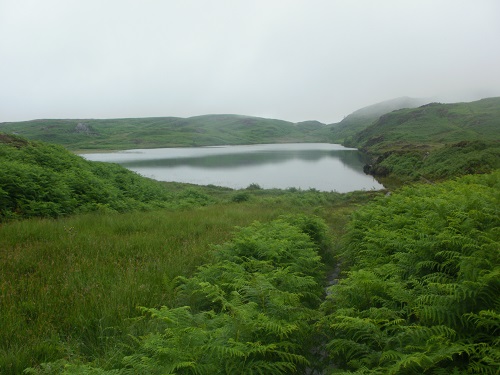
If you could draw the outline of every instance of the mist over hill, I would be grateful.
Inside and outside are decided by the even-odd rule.
[[[314,142],[342,143],[351,136],[364,129],[384,114],[397,109],[413,108],[428,102],[424,99],[401,97],[368,106],[355,111],[338,123],[327,125],[318,121],[312,120],[295,123],[283,120],[233,114],[219,114],[195,116],[187,118],[169,117],[108,119],[42,119],[29,121],[0,123],[0,132],[14,133],[30,139],[60,144],[71,150],[86,149],[116,149],[201,146],[269,143]]]
[[[358,132],[364,129],[373,123],[381,116],[392,111],[407,108],[415,108],[428,103],[430,100],[419,98],[401,97],[381,102],[365,107],[355,111],[347,116],[341,121],[337,123],[330,124],[321,131],[332,143],[340,143],[349,142],[349,138]]]
[[[381,115],[374,123],[358,132],[352,138],[352,144],[358,147],[365,147],[376,144],[379,149],[392,145],[396,142],[401,144],[408,143],[424,142],[431,146],[437,146],[452,142],[480,140],[486,141],[499,140],[500,118],[500,97],[496,98],[488,98],[472,102],[447,104],[439,103],[431,103],[412,109],[402,109]]]
[[[412,109],[401,109],[380,116],[378,120],[352,136],[345,144],[358,148],[370,155],[372,163],[365,168],[366,172],[382,177],[391,175],[400,178],[414,180],[433,180],[468,174],[488,173],[500,167],[500,97],[484,99],[467,103],[454,103],[450,104],[432,103]]]
[[[114,150],[171,147],[191,147],[225,145],[307,142],[341,143],[345,146],[360,148],[372,161],[364,168],[366,172],[381,178],[389,177],[398,179],[431,180],[472,173],[485,173],[500,167],[499,143],[500,115],[500,98],[489,98],[467,103],[430,103],[425,99],[401,97],[368,106],[355,111],[338,123],[328,125],[313,120],[294,123],[282,120],[230,114],[206,115],[185,118],[169,117],[113,119],[62,119],[1,123],[0,132],[13,133],[29,139],[59,144],[71,150]]]

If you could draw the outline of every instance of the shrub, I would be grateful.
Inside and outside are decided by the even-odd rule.
[[[252,183],[245,189],[250,190],[260,190],[262,189],[260,185],[256,183]]]
[[[330,357],[337,367],[346,371],[341,373],[416,373],[478,373],[495,374],[500,365],[500,352],[498,344],[500,273],[500,224],[499,199],[500,171],[490,175],[472,176],[440,184],[407,187],[389,197],[381,198],[356,212],[345,240],[344,264],[350,266],[345,278],[330,288],[330,295],[322,307],[325,316],[319,326],[329,342],[327,348]]]
[[[231,197],[231,201],[236,203],[245,202],[249,200],[250,199],[250,195],[248,193],[244,192],[238,192]]]
[[[171,205],[173,200],[171,194],[158,182],[144,178],[118,165],[86,161],[82,158],[67,151],[63,147],[37,142],[30,142],[16,136],[0,137],[0,154],[3,158],[0,162],[0,200],[1,204],[0,221],[9,218],[46,217],[56,217],[78,212],[94,211],[103,205],[120,212],[158,207],[165,207]],[[193,197],[193,193],[187,192],[191,199],[181,197],[190,204],[206,204],[208,198],[199,196]]]

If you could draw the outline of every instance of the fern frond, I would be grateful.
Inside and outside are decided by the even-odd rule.
[[[481,310],[478,314],[470,313],[464,315],[467,321],[472,322],[476,328],[485,328],[494,336],[498,336],[500,333],[500,315],[498,312],[491,310]]]

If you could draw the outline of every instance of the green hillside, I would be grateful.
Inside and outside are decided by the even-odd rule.
[[[473,102],[445,104],[437,103],[431,103],[415,109],[403,109],[383,115],[372,125],[361,131],[354,136],[352,142],[359,147],[370,147],[371,151],[375,149],[382,150],[388,148],[393,148],[395,143],[403,146],[409,144],[427,144],[430,148],[439,147],[449,143],[466,140],[471,141],[500,139],[500,98],[489,98]]]
[[[206,115],[187,118],[167,117],[149,118],[111,119],[100,120],[96,119],[38,120],[22,122],[0,123],[0,132],[14,133],[30,139],[37,140],[59,144],[73,150],[84,149],[118,149],[197,146],[272,143],[295,142],[307,142],[322,141],[321,137],[312,132],[324,124],[311,121],[297,124],[285,121],[255,117],[235,115]]]
[[[385,114],[370,126],[353,136],[348,145],[359,148],[371,156],[373,162],[368,172],[381,176],[392,175],[413,180],[423,178],[432,180],[473,173],[485,173],[500,168],[500,98],[489,98],[473,102],[447,104],[433,103],[413,109],[404,109]]]
[[[404,108],[415,108],[428,102],[427,100],[423,99],[404,97],[394,99],[374,104],[355,111],[347,116],[341,121],[338,123],[330,124],[320,129],[317,129],[317,134],[326,137],[331,143],[349,143],[349,139],[358,132],[365,129],[377,120],[381,116],[392,111]]]
[[[352,143],[366,152],[373,161],[366,171],[407,185],[388,194],[384,191],[362,191],[345,194],[296,189],[265,190],[255,186],[240,190],[148,180],[117,165],[87,161],[62,147],[0,131],[0,374],[72,374],[119,375],[142,374],[403,374],[497,374],[500,367],[499,330],[500,250],[499,214],[500,162],[500,97],[469,103],[433,104],[390,112],[350,137]],[[230,115],[197,117],[188,119],[44,120],[0,126],[55,139],[68,148],[77,149],[90,142],[96,148],[127,148],[137,140],[144,140],[140,147],[161,143],[158,129],[177,146],[189,140],[212,142],[253,140],[292,141],[294,133],[304,140],[319,140],[327,127],[315,121],[295,123]]]
[[[162,183],[142,177],[116,164],[91,162],[66,150],[62,146],[27,140],[20,137],[0,133],[0,222],[7,219],[35,217],[57,217],[77,213],[96,211],[122,212],[158,208],[186,206],[193,200],[200,204],[211,200],[207,197],[192,191],[186,191],[179,194],[168,191]]]

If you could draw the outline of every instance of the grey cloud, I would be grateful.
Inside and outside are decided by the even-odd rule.
[[[190,116],[211,113],[234,113],[278,118],[293,121],[314,119],[327,123],[335,122],[360,107],[400,96],[437,97],[452,101],[500,95],[500,50],[496,47],[500,32],[500,24],[496,18],[500,12],[500,3],[495,0],[462,1],[458,0],[411,0],[407,1],[271,0],[244,1],[148,0],[86,0],[3,0],[0,5],[0,121],[13,121],[40,118],[86,118],[168,116]]]

